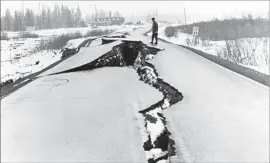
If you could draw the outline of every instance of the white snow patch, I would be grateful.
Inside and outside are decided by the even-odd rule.
[[[167,163],[169,161],[165,160],[161,160],[156,163]]]
[[[154,142],[157,138],[165,129],[165,127],[159,116],[158,117],[157,113],[151,111],[148,113],[157,119],[158,120],[154,123],[152,123],[148,121],[146,121],[147,125],[147,130],[150,135],[152,141],[152,145],[155,145],[153,144]]]
[[[61,58],[55,54],[58,54],[51,51],[43,51],[36,53],[33,52],[35,49],[37,45],[41,44],[42,40],[41,38],[30,38],[25,40],[19,39],[15,39],[7,41],[1,41],[1,82],[4,82],[10,79],[16,80],[20,78],[30,74],[38,71],[52,63],[53,63]]]
[[[159,148],[154,148],[149,151],[146,151],[147,157],[148,159],[152,159],[150,158],[155,159],[156,159],[160,157],[165,156],[168,152],[167,151],[163,151]]]
[[[102,43],[102,39],[100,38],[98,38],[94,40],[90,43],[90,45],[88,46],[93,47],[100,46]]]
[[[165,98],[167,99],[164,99],[164,103],[162,105],[163,110],[164,109],[170,107],[169,99]]]
[[[269,75],[269,39],[268,37],[265,37],[261,38],[250,38],[236,39],[239,44],[240,50],[242,55],[245,54],[254,54],[253,61],[256,65],[251,66],[250,60],[245,61],[245,64],[238,64],[250,68],[265,74]],[[172,37],[166,37],[165,32],[165,30],[166,26],[164,26],[160,28],[158,37],[167,41],[175,44],[189,46],[193,48],[215,56],[219,56],[219,55],[224,53],[224,51],[227,51],[226,42],[227,41],[213,41],[205,40],[203,41],[199,39],[199,43],[198,44],[194,46],[192,42],[193,40],[193,36],[189,34],[178,32],[176,36]],[[232,45],[234,45],[234,40],[228,40],[227,42],[231,44]],[[151,32],[150,32],[146,34],[151,37]]]
[[[41,43],[41,39],[39,38],[30,38],[28,39],[23,40],[21,39],[15,39],[7,41],[8,40],[1,40],[1,63],[7,61],[13,60],[15,58],[23,57],[25,56],[33,50],[34,50],[35,47]]]
[[[20,78],[24,77],[28,75],[39,71],[56,62],[60,60],[61,58],[61,53],[57,52],[49,51],[42,51],[37,53],[21,58],[17,60],[12,60],[11,62],[7,62],[1,63],[1,82],[4,82],[10,79],[16,80]],[[36,63],[39,62],[38,64]]]
[[[133,31],[134,28],[138,28],[140,26],[130,25],[123,25],[117,26],[119,25],[115,25],[111,26],[101,26],[96,28],[88,27],[70,28],[66,28],[48,29],[32,31],[30,33],[36,34],[41,37],[46,37],[57,36],[65,34],[69,34],[79,32],[83,35],[92,30],[114,30],[117,32],[128,32]],[[14,38],[19,37],[20,32],[15,32],[5,31],[7,34],[8,38]]]
[[[84,40],[85,42],[85,38],[79,38],[77,39],[73,39],[68,41],[65,46],[64,48],[77,48]]]

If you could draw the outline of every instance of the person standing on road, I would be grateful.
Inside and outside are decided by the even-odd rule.
[[[158,42],[158,24],[155,20],[155,18],[152,18],[152,39],[151,43],[153,43],[155,37],[156,41],[155,44],[159,43]]]

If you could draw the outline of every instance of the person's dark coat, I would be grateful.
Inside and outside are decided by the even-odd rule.
[[[154,33],[158,33],[158,25],[156,21],[153,21],[152,28],[152,32]]]

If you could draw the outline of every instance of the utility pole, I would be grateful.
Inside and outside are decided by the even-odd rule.
[[[42,29],[44,29],[45,25],[45,21],[44,23],[45,19],[45,14],[44,16],[42,12]],[[43,3],[42,9],[43,7],[43,11],[45,11],[44,5]]]
[[[186,24],[186,16],[185,7],[184,9],[184,13],[185,21],[185,26]]]
[[[97,12],[96,3],[95,6],[95,21],[97,21]]]
[[[22,1],[22,13],[21,17],[22,15],[22,20],[21,24],[22,28],[22,32],[23,42],[25,40],[24,37],[24,4],[23,0]]]
[[[38,13],[39,13],[37,17],[37,23],[38,21],[39,23],[38,19],[39,20],[41,15],[40,6],[40,1],[39,4],[39,9]],[[36,27],[40,27],[37,25],[36,23]]]
[[[156,19],[158,19],[158,9],[156,9]]]

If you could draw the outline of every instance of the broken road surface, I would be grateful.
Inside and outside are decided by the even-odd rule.
[[[144,152],[138,117],[138,112],[162,99],[162,94],[152,87],[138,80],[138,76],[134,70],[127,67],[109,67],[97,69],[90,71],[70,73],[48,76],[48,74],[55,73],[82,65],[101,56],[121,42],[117,41],[112,43],[92,48],[82,48],[80,52],[52,69],[44,73],[34,81],[5,98],[1,102],[1,162],[54,162],[59,161],[66,162],[70,161],[106,162],[146,162],[147,160]],[[179,162],[243,162],[247,161],[254,162],[269,161],[269,88],[217,65],[181,47],[160,41],[159,46],[166,48],[150,61],[155,67],[160,77],[183,93],[184,99],[163,111],[167,121],[168,127],[175,141],[175,146]],[[140,29],[131,33],[130,39],[136,39],[148,43],[150,38],[141,35],[148,29]]]

